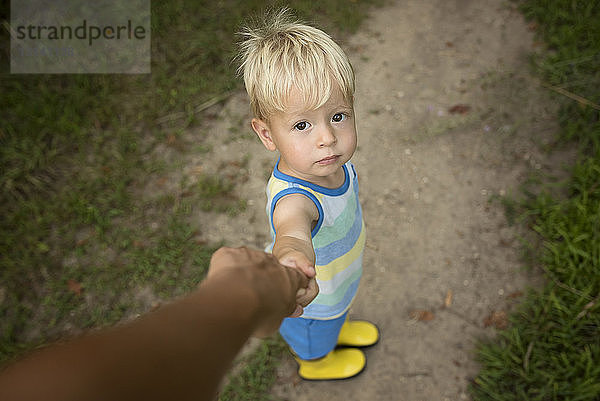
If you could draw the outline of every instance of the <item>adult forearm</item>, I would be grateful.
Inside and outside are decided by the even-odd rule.
[[[287,268],[278,263],[273,255],[243,247],[239,248],[221,248],[213,254],[207,278],[194,293],[135,321],[117,328],[100,331],[60,345],[55,345],[38,352],[0,372],[0,401],[43,401],[196,400],[210,400],[215,398],[218,385],[234,357],[250,335],[272,333],[279,325],[284,317],[291,314],[295,307],[305,306],[317,295],[311,289],[309,280],[295,269]],[[302,290],[306,294],[297,295]]]
[[[5,401],[16,400],[99,400],[206,400],[213,399],[219,382],[238,351],[256,327],[257,301],[250,290],[241,282],[230,277],[222,277],[204,283],[196,293],[129,324],[103,333],[84,337],[71,343],[42,351],[12,367],[0,377],[0,399]]]

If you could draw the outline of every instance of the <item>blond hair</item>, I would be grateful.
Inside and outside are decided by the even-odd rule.
[[[287,100],[292,90],[297,89],[309,109],[315,109],[327,102],[337,84],[348,104],[352,105],[355,86],[353,69],[345,53],[325,32],[291,18],[288,8],[284,8],[275,13],[267,14],[262,24],[255,27],[247,27],[240,33],[243,37],[238,57],[241,63],[237,73],[243,74],[245,86],[250,98],[252,110],[257,118],[266,120],[276,112],[285,110]]]

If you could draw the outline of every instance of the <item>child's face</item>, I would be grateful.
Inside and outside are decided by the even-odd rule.
[[[267,149],[272,151],[278,150],[281,156],[279,166],[281,172],[291,175],[322,186],[330,186],[338,184],[342,165],[350,159],[356,148],[357,139],[353,107],[346,102],[340,90],[336,88],[327,102],[316,110],[307,110],[300,94],[296,90],[291,94],[286,111],[277,113],[270,117],[268,122],[256,119],[252,119],[252,126]]]

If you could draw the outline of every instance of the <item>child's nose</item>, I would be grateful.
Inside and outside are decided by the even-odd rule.
[[[332,127],[328,126],[326,126],[321,132],[321,134],[319,138],[319,147],[327,147],[332,145],[336,143],[337,139],[333,131]]]

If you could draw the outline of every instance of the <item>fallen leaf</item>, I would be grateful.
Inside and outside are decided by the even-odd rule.
[[[452,290],[448,290],[446,296],[444,303],[444,305],[447,309],[448,308],[451,306],[453,297],[453,293]]]
[[[527,27],[529,31],[536,31],[538,28],[538,24],[536,22],[533,22],[529,23]]]
[[[472,108],[468,105],[460,104],[457,104],[448,109],[448,112],[452,114],[465,114]]]
[[[76,245],[77,247],[85,245],[90,239],[90,237],[86,237],[86,238],[81,239],[76,242]]]
[[[452,42],[448,41],[446,43],[447,48],[448,47],[453,47],[454,45]]]
[[[415,310],[411,312],[410,312],[409,316],[413,319],[419,321],[430,321],[434,319],[434,315],[432,312],[425,310]]]
[[[82,291],[83,289],[81,283],[71,279],[70,278],[67,282],[68,289],[73,293],[78,296],[82,296]]]
[[[375,245],[369,242],[369,241],[368,239],[365,246],[368,248],[372,249],[376,251],[378,251],[378,247]]]
[[[488,327],[492,326],[498,329],[505,329],[508,325],[508,320],[506,312],[502,311],[492,311],[489,316],[484,319],[484,327]]]
[[[202,165],[196,165],[198,166],[194,166],[191,170],[191,173],[194,175],[201,175],[203,173],[203,169]]]
[[[167,135],[167,144],[169,145],[173,145],[177,140],[175,134],[171,133]]]
[[[508,295],[508,298],[513,299],[517,298],[522,296],[524,294],[520,291],[516,291],[511,293]]]

